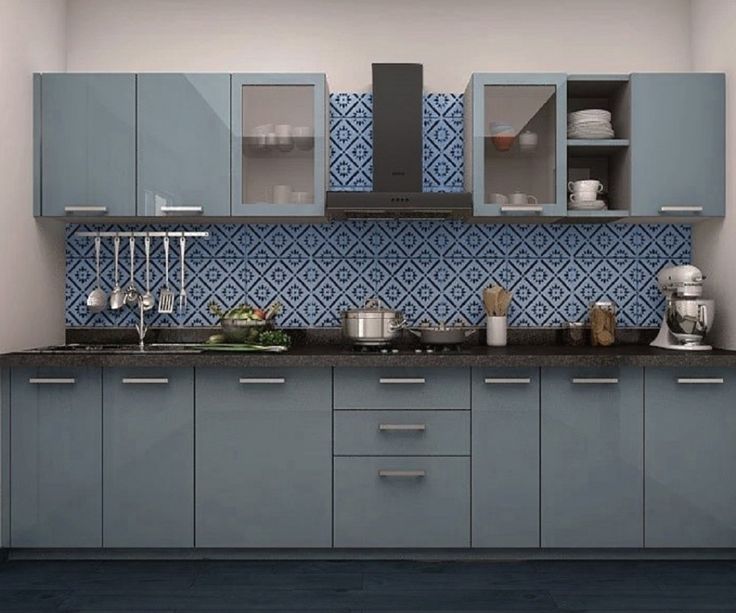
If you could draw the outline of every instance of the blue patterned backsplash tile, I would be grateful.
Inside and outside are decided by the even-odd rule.
[[[481,289],[494,281],[512,289],[511,326],[556,326],[567,320],[584,320],[589,303],[604,297],[618,304],[620,326],[658,326],[664,299],[656,286],[656,273],[665,265],[690,262],[691,228],[686,225],[638,225],[620,224],[562,225],[470,224],[454,221],[343,221],[324,224],[214,225],[186,228],[209,231],[207,239],[190,239],[187,248],[189,306],[186,312],[169,315],[150,314],[150,323],[157,326],[197,326],[214,324],[216,319],[207,312],[207,305],[212,299],[227,307],[246,302],[263,307],[278,299],[286,306],[279,322],[286,327],[338,326],[339,312],[375,295],[388,306],[402,309],[411,322],[463,320],[475,326],[483,321]],[[79,230],[173,230],[184,226],[103,226],[67,225],[66,325],[70,326],[130,326],[136,321],[133,310],[88,314],[85,298],[95,284],[93,239],[77,236]],[[156,296],[163,283],[164,261],[161,239],[153,239],[152,285]],[[112,239],[104,239],[102,255],[102,284],[108,293],[113,283]],[[144,286],[143,248],[138,240],[136,284]],[[121,248],[121,283],[129,283],[127,244]],[[172,285],[177,291],[179,282],[177,247],[172,252]]]

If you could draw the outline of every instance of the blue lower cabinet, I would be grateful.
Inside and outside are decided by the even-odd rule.
[[[544,368],[541,373],[541,543],[543,547],[643,547],[643,368]]]
[[[396,547],[419,548],[453,548],[470,546],[470,460],[466,457],[388,457],[336,457],[334,461],[334,547],[356,548],[391,548]]]
[[[196,369],[196,547],[330,547],[332,543],[332,374],[330,368],[294,368],[208,369]]]
[[[11,413],[10,476],[10,546],[18,548],[34,547],[47,548],[96,548],[102,546],[102,482],[101,465],[102,443],[101,370],[96,368],[62,369],[42,368],[13,369],[10,380]]]
[[[733,468],[736,464],[736,369],[703,368],[669,369],[646,369],[646,394],[645,439],[646,459],[645,546],[653,547],[736,547],[736,482],[733,477]]]
[[[472,547],[539,547],[539,488],[540,484],[539,443],[540,400],[539,393],[539,368],[474,368],[472,375],[472,492]]]
[[[194,407],[193,370],[186,368],[113,368],[104,370],[103,403],[103,526],[103,543],[105,547],[192,547],[194,543]]]

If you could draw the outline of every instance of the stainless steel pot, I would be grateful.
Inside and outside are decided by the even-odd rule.
[[[355,345],[370,346],[379,346],[389,344],[400,336],[402,330],[407,326],[403,313],[399,310],[384,308],[378,299],[369,299],[362,308],[350,309],[341,313],[342,332],[344,337]]]
[[[665,315],[668,326],[671,332],[682,344],[699,344],[712,325],[714,314],[714,301],[697,298],[674,298],[669,301]]]
[[[477,329],[469,329],[460,325],[448,326],[443,322],[437,326],[423,325],[417,328],[410,329],[410,332],[420,338],[422,343],[428,345],[445,345],[460,344],[464,342],[466,338],[475,333]]]

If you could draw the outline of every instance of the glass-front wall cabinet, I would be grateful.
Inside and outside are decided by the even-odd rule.
[[[323,216],[326,185],[326,115],[327,111],[325,75],[319,74],[283,75],[265,75],[234,75],[232,85],[233,104],[232,181],[232,214],[238,216],[278,217],[283,216]]]
[[[473,192],[475,216],[541,216],[565,214],[565,136],[566,116],[565,75],[498,75],[474,74],[466,93],[466,99],[471,100],[470,109],[466,116],[466,129],[472,136],[471,160],[466,161],[468,189]]]

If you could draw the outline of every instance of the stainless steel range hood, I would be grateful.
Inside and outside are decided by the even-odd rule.
[[[337,218],[464,218],[472,215],[472,198],[470,193],[439,193],[422,191],[422,174],[423,138],[422,119],[423,68],[421,64],[373,64],[373,192],[350,192],[328,191],[326,200],[328,217]]]

